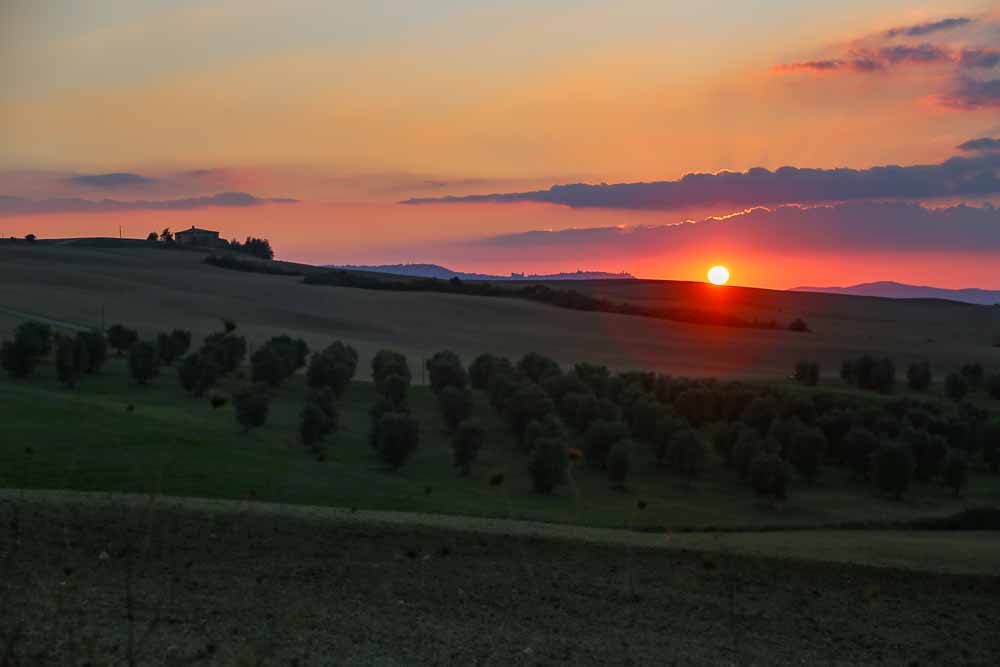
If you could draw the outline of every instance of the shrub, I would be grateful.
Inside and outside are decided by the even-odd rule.
[[[39,362],[39,358],[32,353],[32,347],[16,337],[13,341],[4,341],[0,347],[0,363],[12,378],[23,379],[30,375]]]
[[[817,420],[817,424],[827,438],[828,450],[828,455],[840,463],[846,463],[846,454],[844,444],[844,439],[853,426],[853,414],[847,410],[837,409],[828,412]]]
[[[675,433],[689,427],[687,420],[677,415],[668,408],[661,408],[658,413],[656,425],[656,432],[652,442],[653,451],[657,465],[663,465],[666,461],[669,448]]]
[[[845,361],[841,369],[841,376],[844,380],[861,388],[876,391],[880,393],[891,393],[895,383],[895,367],[892,361],[887,358],[877,359],[867,354],[852,360]]]
[[[328,417],[321,408],[317,405],[307,402],[302,410],[299,431],[302,443],[315,451],[319,451],[321,443],[328,431],[329,426]]]
[[[139,338],[137,330],[128,328],[121,324],[115,324],[110,327],[107,332],[108,341],[111,347],[114,348],[119,356],[131,348],[133,344],[137,342]]]
[[[574,367],[574,374],[598,397],[602,397],[606,395],[611,376],[609,369],[605,366],[588,363],[577,363]]]
[[[596,420],[588,429],[584,435],[584,448],[587,461],[593,466],[601,467],[605,466],[612,447],[616,442],[628,439],[629,433],[627,428],[621,421],[614,421]]]
[[[216,383],[222,372],[213,356],[196,353],[185,356],[178,368],[178,376],[181,386],[187,391],[197,396],[201,396]]]
[[[932,382],[932,373],[930,365],[927,361],[914,363],[910,365],[907,372],[907,379],[909,387],[916,391],[926,391],[930,386]]]
[[[389,402],[395,408],[399,408],[406,405],[409,386],[409,379],[399,374],[391,374],[384,377],[379,386],[379,391],[383,398]]]
[[[770,453],[761,453],[751,462],[750,472],[751,484],[758,495],[780,501],[787,499],[787,492],[788,476],[786,464],[778,455]]]
[[[815,428],[799,428],[792,433],[789,444],[791,462],[802,477],[812,483],[818,477],[827,446],[827,440],[822,430]]]
[[[419,439],[419,430],[417,421],[407,413],[401,412],[386,412],[379,419],[377,427],[376,449],[380,458],[390,470],[397,471],[416,449]]]
[[[525,355],[517,364],[517,370],[533,382],[539,383],[548,378],[554,376],[561,375],[562,371],[558,363],[552,359],[533,352]]]
[[[488,389],[499,362],[499,358],[491,354],[484,353],[475,358],[469,368],[469,380],[472,387],[484,391]]]
[[[597,419],[608,421],[617,421],[622,419],[622,410],[615,402],[608,398],[599,398],[597,404]]]
[[[95,373],[101,370],[107,359],[107,351],[108,347],[107,342],[104,336],[100,331],[95,330],[93,331],[85,331],[77,333],[76,338],[78,342],[86,351],[86,364],[82,371],[88,373]]]
[[[967,482],[968,470],[968,460],[966,454],[960,450],[950,449],[944,461],[943,472],[944,481],[953,491],[954,497],[959,497]]]
[[[454,464],[464,476],[469,476],[472,465],[478,457],[479,452],[485,439],[485,430],[480,422],[474,419],[466,419],[457,426],[452,438],[452,443]]]
[[[702,473],[707,465],[709,454],[707,445],[701,434],[693,429],[687,428],[678,431],[671,437],[667,457],[669,466],[677,473],[688,479],[693,479]]]
[[[879,438],[868,429],[861,427],[855,427],[845,436],[843,445],[847,464],[858,478],[867,478],[871,469],[871,458],[879,447]]]
[[[15,340],[20,340],[25,347],[27,353],[37,358],[47,357],[53,350],[53,336],[51,326],[35,321],[27,321],[19,325],[15,331]]]
[[[186,330],[179,329],[175,329],[169,333],[165,332],[159,333],[157,337],[157,346],[160,360],[166,365],[171,365],[174,361],[183,357],[189,349],[191,341],[191,332]]]
[[[817,362],[799,361],[796,365],[794,373],[794,377],[797,382],[809,386],[814,386],[818,384],[820,373],[820,368]]]
[[[731,424],[724,422],[719,422],[714,425],[710,431],[710,438],[712,446],[715,452],[723,461],[727,467],[733,467],[733,450],[742,430],[747,427],[742,424]]]
[[[523,444],[523,451],[530,452],[538,441],[543,438],[556,438],[566,440],[567,435],[563,424],[555,414],[548,414],[544,418],[532,420],[526,428]]]
[[[263,383],[256,383],[245,387],[233,394],[236,421],[243,427],[243,433],[248,433],[250,429],[262,426],[266,423],[269,412],[270,397],[268,386]]]
[[[307,390],[305,405],[301,414],[300,434],[303,444],[317,451],[323,439],[337,428],[338,417],[332,390],[328,388]]]
[[[464,421],[471,415],[473,407],[473,396],[469,389],[452,385],[445,385],[439,394],[439,404],[442,415],[449,431],[454,432],[460,423]]]
[[[873,475],[877,488],[898,500],[902,500],[903,496],[910,484],[914,466],[912,457],[908,448],[893,443],[881,446],[875,453],[873,457]]]
[[[528,382],[522,382],[520,386],[513,392],[505,403],[504,410],[507,420],[522,446],[524,445],[524,437],[527,426],[532,420],[540,420],[551,413],[555,412],[554,404],[546,392],[536,384]]]
[[[761,437],[755,429],[749,428],[744,428],[740,433],[734,445],[732,457],[734,466],[738,472],[741,479],[746,479],[750,475],[752,463],[762,451],[763,447],[763,442]]]
[[[58,378],[61,383],[71,388],[75,387],[82,375],[89,365],[88,350],[85,342],[78,338],[65,337],[60,339],[56,349],[55,364]]]
[[[339,341],[335,341],[321,352],[313,355],[306,373],[308,386],[316,388],[321,387],[329,387],[338,398],[345,391],[356,372],[358,357],[356,350],[352,347]]]
[[[284,358],[273,347],[266,345],[256,350],[251,356],[251,378],[254,383],[264,383],[272,387],[277,387],[289,374],[289,369]]]
[[[947,443],[941,436],[932,435],[926,431],[907,426],[900,433],[900,443],[909,447],[914,464],[914,478],[920,481],[928,481],[938,475],[948,451]]]
[[[511,365],[505,360],[500,360],[490,382],[488,390],[491,404],[497,412],[503,414],[507,402],[511,396],[524,382],[523,378],[519,378]]]
[[[440,393],[445,387],[452,386],[458,389],[464,389],[468,382],[468,375],[458,355],[451,351],[443,351],[435,354],[425,364],[432,390],[436,393]]]
[[[989,376],[986,381],[986,389],[990,397],[996,400],[1000,400],[1000,373],[996,373]]]
[[[789,419],[778,419],[774,421],[768,433],[768,437],[779,444],[779,454],[788,460],[789,455],[790,445],[793,434],[805,427],[801,420],[794,418]]]
[[[984,368],[981,363],[969,363],[961,365],[960,372],[971,388],[976,388],[982,385],[985,375]]]
[[[741,418],[744,423],[756,429],[759,435],[763,436],[767,434],[773,421],[778,417],[778,405],[774,398],[769,396],[756,396],[747,406]]]
[[[984,424],[981,430],[981,443],[984,461],[989,467],[991,472],[996,473],[1000,470],[1000,422],[995,421]]]
[[[796,332],[811,332],[811,330],[807,323],[801,318],[794,318],[788,325],[788,330]]]
[[[586,394],[591,393],[589,388],[572,370],[564,374],[551,375],[544,378],[540,384],[550,396],[557,405],[561,402],[562,398],[570,394]]]
[[[383,349],[378,352],[373,358],[372,363],[372,376],[377,390],[380,394],[384,393],[382,385],[389,376],[396,375],[404,378],[408,384],[412,379],[411,373],[405,356],[397,352]]]
[[[945,385],[946,395],[954,401],[960,401],[965,398],[969,391],[969,384],[966,378],[962,373],[954,372],[948,375],[945,380]]]
[[[535,491],[544,494],[551,493],[557,485],[563,483],[567,478],[568,456],[565,441],[558,438],[543,438],[535,443],[529,465],[529,470]]]
[[[236,326],[231,320],[224,320],[225,331],[212,333],[205,338],[200,351],[201,355],[207,358],[219,371],[220,376],[234,371],[241,365],[246,355],[247,349],[246,338],[234,334]]]
[[[676,411],[694,426],[698,427],[715,420],[717,416],[717,410],[714,392],[704,387],[693,387],[680,393],[675,397],[674,406]]]
[[[128,366],[131,379],[138,384],[144,385],[159,373],[158,358],[155,347],[151,342],[143,341],[138,341],[131,346],[128,355]]]
[[[591,393],[580,393],[572,392],[564,395],[558,402],[558,410],[560,417],[566,425],[579,432],[586,428],[581,429],[578,420],[578,413],[587,426],[592,420],[597,408],[597,399]],[[588,405],[590,409],[583,409],[583,405]]]
[[[632,404],[629,411],[629,422],[633,436],[644,443],[652,443],[656,437],[657,421],[660,411],[660,404],[650,395],[643,395]]]
[[[308,346],[303,339],[294,340],[286,335],[271,338],[251,356],[251,369],[254,382],[264,382],[273,387],[277,387],[297,370],[305,365],[308,355]]]
[[[611,448],[606,461],[605,466],[607,470],[609,480],[615,489],[624,489],[626,480],[631,468],[632,453],[634,446],[631,440],[620,440],[614,444]]]

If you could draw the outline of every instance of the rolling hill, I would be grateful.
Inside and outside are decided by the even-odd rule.
[[[173,326],[192,329],[196,339],[217,328],[220,317],[233,317],[252,344],[283,332],[303,337],[313,348],[340,338],[358,347],[363,370],[376,350],[391,347],[419,359],[449,347],[468,361],[483,351],[515,357],[534,350],[567,364],[582,360],[606,364],[615,369],[643,368],[675,374],[771,378],[787,376],[797,359],[819,360],[826,374],[834,376],[843,358],[865,352],[890,354],[899,365],[926,358],[941,372],[972,360],[1000,368],[1000,349],[992,346],[1000,330],[1000,309],[946,301],[912,301],[710,285],[675,281],[625,280],[574,281],[573,289],[615,300],[649,305],[684,306],[754,318],[787,320],[802,316],[814,331],[807,335],[778,330],[753,330],[665,321],[624,315],[566,310],[524,300],[436,293],[379,291],[303,284],[301,277],[262,275],[222,269],[203,264],[204,254],[143,247],[79,247],[50,244],[0,244],[0,338],[29,315],[82,326],[126,322],[148,337]],[[279,263],[307,273],[318,267]]]
[[[950,289],[927,286],[920,286],[888,281],[864,283],[846,287],[814,287],[810,286],[796,287],[791,291],[800,291],[900,299],[943,299],[981,305],[1000,305],[1000,290],[987,290],[974,288],[958,289]]]

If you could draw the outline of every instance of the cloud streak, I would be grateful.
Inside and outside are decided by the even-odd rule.
[[[986,48],[967,48],[962,50],[959,56],[959,63],[963,68],[970,69],[978,68],[987,69],[995,67],[1000,64],[1000,49]]]
[[[535,251],[556,258],[563,254],[573,257],[597,255],[635,256],[677,253],[700,248],[716,251],[735,248],[745,251],[774,252],[1000,252],[1000,209],[991,206],[973,207],[964,205],[934,209],[917,204],[900,202],[886,203],[863,202],[814,207],[786,206],[774,208],[757,208],[721,218],[669,225],[535,231],[490,237],[476,242],[482,247],[519,252]]]
[[[116,212],[145,210],[168,211],[184,211],[212,207],[248,207],[279,203],[296,203],[297,200],[289,198],[259,198],[245,192],[226,192],[213,195],[187,198],[160,200],[138,200],[126,201],[111,199],[92,200],[70,197],[63,198],[31,199],[16,196],[0,195],[0,216],[12,216],[69,213]]]
[[[156,180],[134,173],[117,172],[113,173],[84,175],[75,176],[66,179],[70,184],[100,188],[113,188],[142,185],[147,185],[154,184]]]
[[[967,17],[953,17],[940,20],[893,28],[885,31],[884,36],[890,39],[901,36],[911,37],[922,36],[961,27],[975,22],[975,19]]]
[[[983,137],[967,141],[957,146],[957,149],[970,152],[981,152],[996,151],[1000,150],[1000,139],[987,137]]]
[[[1000,108],[1000,79],[980,80],[961,76],[955,83],[951,92],[941,97],[942,102],[949,107],[961,110],[974,110]]]
[[[904,166],[884,166],[867,169],[808,169],[786,166],[773,171],[756,167],[745,172],[693,173],[674,181],[667,181],[593,185],[580,183],[554,186],[547,190],[513,193],[407,199],[401,203],[413,205],[435,203],[534,202],[555,204],[578,208],[591,207],[621,209],[668,210],[713,204],[728,204],[739,206],[818,203],[873,199],[900,199],[917,200],[955,196],[984,196],[1000,192],[1000,154],[986,154],[969,157],[956,157],[939,164]]]
[[[999,28],[994,17],[980,20],[963,17],[955,17],[895,28],[884,32],[859,38],[841,46],[840,51],[825,58],[792,62],[775,65],[772,70],[780,75],[810,74],[825,74],[890,75],[900,68],[934,68],[933,74],[928,74],[927,83],[939,86],[937,72],[944,67],[950,76],[950,85],[934,96],[943,105],[957,110],[970,111],[995,108],[998,104],[997,80],[974,78],[971,74],[990,70],[1000,65],[1000,49],[988,46],[957,46],[953,44],[932,43],[939,32],[955,30],[975,25],[979,29],[963,33],[965,40],[987,37]],[[916,43],[898,42],[894,38],[910,38],[921,37],[925,40]]]

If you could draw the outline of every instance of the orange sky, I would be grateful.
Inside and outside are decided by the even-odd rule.
[[[687,173],[787,166],[822,168],[941,163],[965,140],[1000,135],[994,102],[956,103],[956,90],[995,79],[1000,67],[963,70],[956,63],[963,50],[1000,46],[1000,17],[989,3],[973,0],[913,2],[846,0],[840,3],[706,1],[695,6],[640,0],[453,2],[438,0],[368,3],[246,0],[42,3],[13,0],[0,11],[0,197],[161,200],[239,190],[260,197],[295,197],[299,204],[151,212],[0,216],[0,234],[115,235],[120,224],[137,237],[153,228],[203,226],[234,236],[269,236],[282,257],[321,262],[441,261],[462,269],[552,271],[570,268],[625,270],[648,277],[700,278],[709,263],[728,263],[737,282],[783,287],[803,283],[844,283],[886,278],[954,286],[1000,284],[983,263],[947,254],[884,253],[878,258],[846,257],[833,240],[807,257],[675,257],[667,247],[643,255],[535,253],[457,250],[453,242],[527,230],[673,223],[734,210],[723,207],[649,212],[514,205],[406,207],[394,203],[409,197],[535,190],[561,183],[675,180]],[[887,47],[926,45],[954,55],[939,62],[904,60],[870,76],[842,70],[781,72],[780,64],[846,60]],[[114,172],[141,174],[148,184],[114,188],[69,186],[72,176]],[[886,38],[888,28],[926,26],[953,16],[968,19],[957,28],[916,30],[912,36]]]

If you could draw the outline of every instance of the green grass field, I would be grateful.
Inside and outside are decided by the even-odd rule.
[[[421,444],[412,459],[397,473],[383,470],[368,444],[368,410],[376,398],[371,383],[354,382],[339,403],[340,429],[329,440],[329,460],[317,462],[298,441],[298,421],[304,394],[303,376],[297,374],[276,391],[267,425],[243,435],[229,405],[214,410],[206,399],[191,398],[179,386],[173,368],[166,367],[149,386],[130,385],[123,359],[113,358],[101,374],[86,377],[73,391],[58,384],[51,364],[44,364],[29,381],[0,380],[0,402],[4,407],[5,438],[0,446],[0,486],[126,492],[155,492],[169,495],[268,500],[289,503],[452,514],[513,517],[590,526],[643,529],[752,528],[770,526],[823,526],[851,520],[889,521],[954,512],[968,506],[1000,505],[1000,483],[977,470],[961,500],[937,484],[917,485],[904,502],[886,500],[839,469],[829,468],[815,485],[794,482],[789,501],[777,510],[757,500],[748,486],[717,464],[704,478],[690,482],[656,468],[651,452],[640,449],[626,492],[613,490],[602,472],[577,464],[573,469],[573,484],[563,485],[551,497],[533,493],[522,456],[516,450],[509,429],[477,392],[476,415],[487,425],[487,441],[471,477],[460,477],[452,466],[450,442],[433,395],[427,387],[412,386],[410,402],[421,428]],[[504,472],[507,484],[497,487],[487,481],[495,472]],[[636,508],[639,499],[649,504],[642,512]]]

